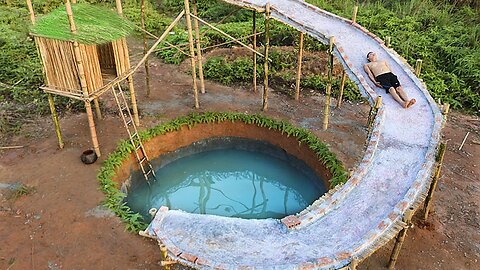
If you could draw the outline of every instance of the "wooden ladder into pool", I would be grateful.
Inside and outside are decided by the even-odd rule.
[[[156,180],[156,176],[141,140],[136,126],[131,113],[129,106],[119,82],[112,86],[112,91],[113,93],[126,129],[131,143],[134,147],[135,156],[146,181],[150,186],[150,179]]]

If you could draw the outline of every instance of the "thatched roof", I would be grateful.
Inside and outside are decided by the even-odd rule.
[[[75,35],[71,33],[65,6],[60,7],[40,18],[30,31],[34,35],[54,39],[69,41],[77,41],[83,44],[101,44],[116,40],[129,34],[133,31],[134,25],[121,17],[115,12],[105,8],[82,3],[72,4],[73,15],[77,32]]]

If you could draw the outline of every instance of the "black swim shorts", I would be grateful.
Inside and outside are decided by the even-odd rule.
[[[387,92],[388,94],[388,90],[392,87],[396,88],[400,86],[400,83],[397,77],[397,76],[390,72],[382,74],[381,74],[375,77],[376,81],[380,83],[381,85]]]

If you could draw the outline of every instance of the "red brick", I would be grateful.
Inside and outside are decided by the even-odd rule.
[[[345,252],[341,252],[336,254],[336,259],[339,260],[343,260],[349,258],[351,255],[351,253]]]
[[[317,259],[317,262],[318,266],[325,266],[330,264],[334,262],[333,261],[331,258],[327,257],[324,257]]]
[[[179,257],[190,262],[195,263],[198,258],[198,257],[191,254],[185,253],[181,253]]]

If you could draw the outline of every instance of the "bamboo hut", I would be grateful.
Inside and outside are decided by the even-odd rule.
[[[90,102],[94,101],[96,109],[97,118],[101,118],[100,110],[97,99],[112,86],[112,82],[123,79],[130,70],[130,65],[128,49],[125,37],[133,31],[134,25],[121,17],[121,3],[117,3],[118,14],[108,9],[89,5],[84,3],[72,4],[67,0],[65,5],[40,18],[36,22],[33,15],[31,33],[35,40],[44,70],[45,85],[40,88],[49,94],[49,101],[53,94],[81,100],[85,102],[94,149],[100,155]],[[136,122],[138,126],[138,115],[135,102],[135,97],[132,78],[128,76],[131,98]],[[59,137],[60,147],[63,145],[59,131],[58,120],[54,119]],[[52,115],[56,118],[55,108],[51,103]],[[29,11],[33,14],[33,10]]]

